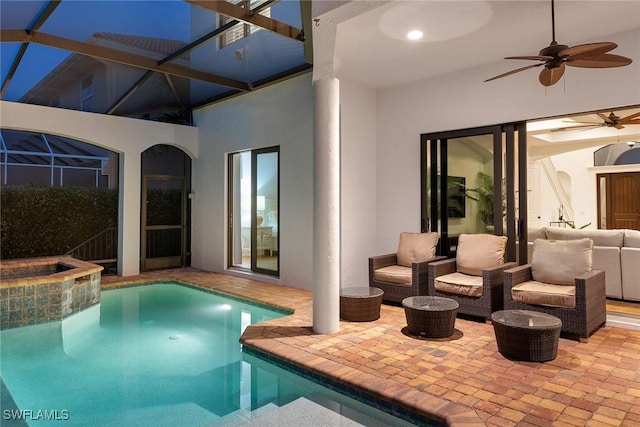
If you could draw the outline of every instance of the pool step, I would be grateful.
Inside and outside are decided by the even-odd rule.
[[[291,426],[302,427],[329,426],[352,427],[363,425],[308,399],[301,397],[275,410],[265,413],[249,422],[244,426],[263,427],[276,427]]]
[[[244,409],[239,409],[209,424],[205,424],[205,427],[218,427],[222,426],[227,427],[232,427],[243,426],[266,413],[280,409],[277,405],[270,403],[253,411],[249,411]]]

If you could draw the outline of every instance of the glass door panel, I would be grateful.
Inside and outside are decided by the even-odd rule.
[[[250,269],[251,267],[251,251],[252,247],[251,230],[251,152],[242,152],[231,154],[229,160],[230,182],[230,192],[229,196],[230,204],[229,222],[230,238],[230,258],[229,266]]]
[[[256,157],[255,166],[256,192],[255,211],[256,225],[255,246],[256,250],[255,265],[256,270],[271,274],[277,273],[279,269],[278,242],[279,181],[278,164],[278,152],[260,151],[255,153]]]
[[[526,194],[526,174],[518,174],[519,169],[526,171],[526,136],[523,123],[511,124],[422,135],[422,230],[440,233],[438,255],[455,256],[458,235],[484,233],[508,236],[506,259],[511,261],[516,259],[516,244],[523,239],[527,221],[517,217],[517,212],[526,212],[526,197],[518,198],[517,193]],[[526,245],[519,250],[526,251]]]
[[[272,148],[234,153],[229,156],[229,267],[272,275],[279,275],[279,239],[278,235],[279,221],[279,158],[278,147]]]

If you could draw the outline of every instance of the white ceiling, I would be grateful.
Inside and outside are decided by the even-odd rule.
[[[467,1],[397,0],[377,1],[380,6],[338,24],[336,40],[335,65],[336,76],[380,89],[397,86],[439,75],[494,63],[504,63],[498,74],[537,63],[533,61],[503,60],[507,56],[536,55],[552,41],[551,0]],[[579,1],[555,0],[556,42],[571,46],[584,43],[608,41],[607,35],[640,28],[640,0],[606,1],[583,0]],[[596,122],[602,120],[596,114],[570,118],[557,118],[529,124],[528,138],[530,151],[542,157],[576,149],[640,139],[640,125],[632,125],[620,130],[604,127],[571,131],[556,131],[557,128],[570,126],[569,120]],[[418,27],[426,36],[422,41],[412,42],[403,38],[407,32]],[[635,52],[625,52],[624,46],[620,46],[609,53],[632,57]],[[537,84],[540,67],[522,72],[531,74],[531,79]],[[616,110],[617,116],[624,117],[640,110]],[[430,29],[436,32],[436,41],[429,34]],[[450,38],[441,40],[444,33],[451,33]]]
[[[500,61],[506,56],[523,55],[537,55],[540,49],[548,46],[552,39],[551,0],[463,1],[400,0],[388,2],[379,2],[381,6],[339,24],[336,45],[336,77],[357,81],[374,88],[391,87],[438,75]],[[569,46],[596,41],[608,41],[605,36],[640,27],[640,0],[602,1],[583,0],[579,1],[555,0],[556,41]],[[425,34],[423,41],[411,42],[402,38],[409,30],[420,28]],[[504,72],[536,62],[504,60]],[[452,32],[449,40],[430,40],[429,30],[436,35]],[[609,53],[624,55],[622,46]],[[537,82],[537,73],[535,69],[528,71]]]

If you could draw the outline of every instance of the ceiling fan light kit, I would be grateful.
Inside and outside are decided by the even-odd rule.
[[[557,43],[555,39],[555,23],[554,0],[551,0],[552,32],[552,41],[549,46],[542,49],[537,56],[517,56],[505,57],[505,59],[528,60],[540,61],[539,63],[523,67],[489,78],[485,82],[491,81],[533,68],[544,66],[539,75],[539,82],[546,87],[551,86],[558,82],[564,74],[566,66],[585,68],[608,68],[625,66],[631,64],[632,60],[626,57],[607,53],[616,48],[617,44],[610,42],[601,42],[578,45],[571,47]]]

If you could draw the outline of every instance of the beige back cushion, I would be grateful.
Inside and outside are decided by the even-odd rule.
[[[640,231],[627,229],[628,230],[624,230],[624,246],[627,247],[640,248]]]
[[[459,237],[456,255],[456,268],[458,272],[471,275],[480,276],[484,268],[492,268],[504,264],[504,258],[507,236],[497,236],[489,234],[461,234]]]
[[[397,252],[397,261],[400,266],[411,267],[413,263],[424,262],[434,257],[439,237],[438,233],[414,233],[402,232],[400,235],[400,239]]]
[[[575,240],[549,240],[539,239],[535,240],[533,250],[531,262],[532,276],[535,281],[543,282],[552,284],[571,285],[575,284],[575,278],[583,274],[592,270],[592,263],[593,241],[587,238]]]
[[[619,247],[623,246],[624,236],[624,230],[600,230],[578,229],[554,227],[548,227],[546,230],[546,237],[550,240],[568,240],[590,238],[593,242],[594,246],[615,246]]]

